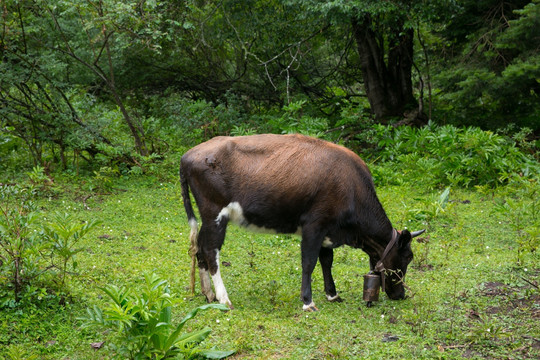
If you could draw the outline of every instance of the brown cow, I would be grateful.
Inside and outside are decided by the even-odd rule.
[[[216,137],[191,149],[182,157],[180,172],[183,199],[191,230],[192,292],[194,288],[195,255],[198,263],[202,291],[210,302],[217,298],[218,302],[232,306],[220,274],[219,252],[224,242],[227,224],[231,221],[245,228],[284,233],[295,233],[301,235],[301,252],[302,274],[301,296],[304,310],[317,310],[312,300],[311,276],[318,258],[322,267],[326,295],[329,301],[340,301],[332,278],[333,249],[345,244],[363,250],[369,255],[372,270],[388,274],[383,288],[391,299],[403,299],[405,294],[402,281],[413,255],[410,245],[412,237],[423,232],[395,231],[377,197],[371,175],[365,163],[352,151],[329,142],[300,135],[275,135],[267,134],[241,137]],[[202,225],[199,231],[190,196],[190,188],[202,217]],[[216,296],[212,290],[210,276],[214,285]]]

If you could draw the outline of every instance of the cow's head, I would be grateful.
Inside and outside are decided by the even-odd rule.
[[[413,238],[423,233],[426,230],[422,230],[411,233],[407,230],[403,230],[402,232],[397,234],[397,239],[383,260],[384,268],[384,274],[385,278],[384,283],[384,290],[390,299],[396,300],[405,298],[404,278],[409,264],[413,258],[413,253],[411,247],[411,242]]]

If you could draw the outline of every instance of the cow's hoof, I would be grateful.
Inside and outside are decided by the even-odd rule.
[[[367,301],[366,305],[368,308],[373,306],[373,305],[372,301]]]
[[[303,305],[303,310],[307,312],[314,312],[319,311],[318,309],[312,301],[309,305]]]
[[[212,293],[206,294],[204,294],[206,298],[208,303],[213,303],[216,299],[216,298],[213,292]]]
[[[338,295],[333,296],[327,295],[327,300],[331,302],[339,302],[339,303],[343,302],[343,299]]]

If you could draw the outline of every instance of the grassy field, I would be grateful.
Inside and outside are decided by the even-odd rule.
[[[446,203],[439,198],[444,189],[425,189],[419,185],[380,186],[377,193],[395,227],[415,230],[426,227],[428,231],[412,244],[415,257],[407,276],[408,300],[391,301],[383,293],[376,305],[368,309],[362,299],[363,275],[368,272],[368,256],[360,250],[345,247],[335,250],[334,275],[343,303],[326,302],[320,266],[316,267],[313,278],[314,301],[321,311],[305,314],[299,297],[301,276],[299,238],[295,236],[254,234],[230,225],[221,255],[223,279],[235,308],[230,312],[207,311],[189,323],[189,330],[210,326],[214,331],[205,344],[222,349],[236,349],[233,359],[462,359],[536,359],[540,357],[540,329],[539,254],[528,251],[538,245],[538,237],[523,240],[519,224],[525,222],[538,228],[538,218],[531,218],[524,209],[538,205],[538,199],[521,197],[506,187],[491,191],[452,189]],[[80,221],[97,220],[103,222],[79,243],[84,250],[77,255],[79,275],[70,277],[68,283],[69,296],[61,297],[46,293],[37,297],[35,306],[4,308],[0,311],[0,358],[17,349],[28,357],[33,354],[40,359],[109,359],[113,355],[107,333],[81,328],[80,316],[84,315],[86,307],[105,304],[103,293],[97,288],[111,284],[138,288],[143,285],[143,273],[152,272],[169,281],[173,293],[181,300],[172,313],[178,321],[191,309],[205,303],[205,297],[199,294],[192,296],[189,291],[188,225],[181,203],[179,184],[174,179],[140,178],[116,180],[112,191],[101,195],[84,191],[84,182],[63,185],[57,196],[41,196],[37,200],[45,218],[54,212],[68,212]],[[499,211],[507,199],[516,207],[510,212]],[[94,350],[90,343],[105,341],[103,348]]]

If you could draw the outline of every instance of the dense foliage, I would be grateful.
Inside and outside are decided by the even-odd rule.
[[[2,5],[0,36],[0,154],[4,157],[24,151],[35,165],[77,170],[81,163],[96,168],[118,164],[141,171],[169,150],[177,150],[218,134],[237,134],[266,131],[281,132],[296,128],[300,120],[315,121],[316,130],[308,130],[319,135],[343,126],[344,113],[349,114],[343,139],[356,139],[374,119],[377,123],[425,124],[428,118],[438,124],[477,126],[490,130],[505,129],[516,132],[525,125],[533,130],[529,138],[537,136],[539,115],[539,32],[539,1],[502,2],[497,0],[467,1],[384,2],[367,0],[325,2],[316,0],[286,1],[213,2],[201,1],[171,2],[102,0],[98,1],[5,1]],[[295,104],[302,105],[293,118],[287,115]]]
[[[424,183],[458,186],[466,187],[476,185],[485,185],[493,187],[507,182],[515,176],[527,178],[534,177],[540,170],[538,163],[534,158],[528,156],[516,145],[519,134],[512,138],[499,135],[489,131],[484,131],[476,127],[458,128],[451,126],[438,126],[433,123],[428,126],[418,129],[407,127],[395,128],[379,127],[378,144],[381,148],[380,157],[383,161],[392,164],[394,176],[386,173],[379,177],[380,182],[391,182],[399,178],[402,173],[408,176],[421,178]]]

